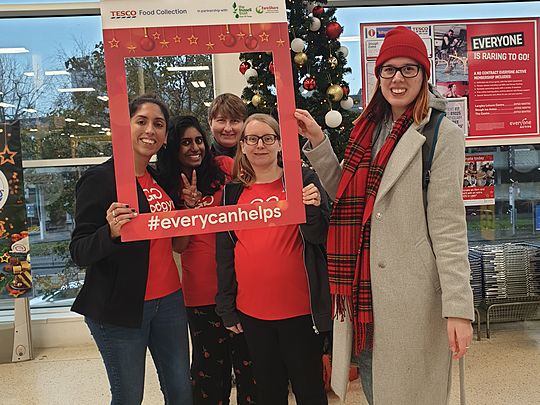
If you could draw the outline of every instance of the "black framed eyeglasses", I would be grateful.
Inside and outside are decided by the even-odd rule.
[[[242,139],[247,145],[254,146],[258,144],[261,139],[264,145],[271,145],[275,143],[278,138],[279,140],[279,136],[275,134],[266,134],[261,136],[253,135],[245,135]]]
[[[414,64],[408,64],[400,67],[389,65],[384,65],[380,68],[379,73],[380,77],[386,79],[390,79],[394,77],[398,71],[399,71],[404,78],[413,78],[417,76],[420,70],[421,66]]]

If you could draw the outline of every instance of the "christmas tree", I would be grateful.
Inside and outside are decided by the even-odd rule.
[[[349,87],[343,76],[352,70],[346,66],[348,49],[340,44],[339,39],[343,29],[334,16],[336,8],[324,8],[325,1],[314,3],[303,1],[286,0],[289,29],[289,34],[296,104],[297,108],[308,110],[329,136],[334,149],[341,159],[356,115],[349,110],[353,107],[353,101],[349,94]],[[274,79],[274,68],[271,54],[263,53],[242,53],[240,57],[240,71],[245,75],[248,84],[242,94],[242,98],[248,101],[248,113],[263,112],[277,117],[277,109]]]

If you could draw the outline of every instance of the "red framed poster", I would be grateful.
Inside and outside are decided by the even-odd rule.
[[[305,222],[305,212],[302,197],[301,163],[299,151],[297,123],[293,115],[295,108],[285,4],[284,0],[269,0],[262,6],[254,0],[244,1],[240,4],[215,6],[216,1],[204,0],[188,3],[176,0],[144,1],[106,0],[101,3],[102,11],[104,47],[113,149],[118,200],[138,209],[133,153],[131,143],[125,63],[126,58],[136,58],[162,56],[251,52],[272,52],[275,70],[275,81],[282,146],[284,172],[287,188],[287,200],[222,207],[213,207],[142,214],[122,227],[122,241],[128,241],[223,231],[233,229],[255,228]],[[206,25],[193,25],[193,21],[204,21]]]
[[[431,81],[440,93],[449,99],[449,118],[464,130],[467,146],[477,146],[534,143],[540,143],[539,113],[538,18],[504,19],[482,20],[378,23],[360,24],[361,62],[363,69],[364,105],[371,95],[376,82],[374,64],[386,32],[399,25],[406,26],[420,35],[426,45],[432,68]]]

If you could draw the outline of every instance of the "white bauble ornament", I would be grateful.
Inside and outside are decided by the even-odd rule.
[[[331,128],[335,128],[339,126],[341,124],[342,120],[342,114],[335,110],[330,110],[325,116],[325,122],[327,126]]]
[[[341,54],[344,56],[342,57],[347,57],[349,53],[349,51],[347,47],[345,46],[341,46],[337,49],[336,54]]]
[[[321,26],[321,22],[319,18],[313,17],[309,28],[311,31],[315,32],[319,30]]]
[[[247,81],[248,80],[253,77],[258,77],[258,73],[256,69],[252,68],[249,68],[244,74],[244,75]]]
[[[295,38],[291,43],[291,48],[294,52],[298,53],[303,51],[305,46],[305,42],[301,39],[299,38]]]
[[[345,110],[349,110],[352,108],[354,103],[352,97],[348,97],[346,98],[341,100],[340,103],[341,108],[342,108]]]

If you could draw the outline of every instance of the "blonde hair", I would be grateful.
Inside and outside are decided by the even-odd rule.
[[[242,183],[245,186],[249,186],[256,181],[256,177],[255,172],[251,164],[242,150],[240,143],[242,143],[245,135],[245,131],[248,124],[253,121],[261,122],[267,124],[274,132],[278,137],[278,141],[280,138],[280,131],[279,124],[271,115],[260,113],[252,114],[244,121],[239,142],[234,160],[232,175],[233,181]]]
[[[380,79],[378,76],[376,84],[376,89],[368,104],[360,116],[360,117],[355,120],[355,123],[363,119],[368,119],[375,122],[379,122],[385,118],[391,110],[391,107],[387,100],[383,96],[380,84]],[[423,81],[419,93],[414,102],[413,111],[413,117],[415,124],[419,124],[427,117],[428,111],[429,91],[427,74],[422,67],[422,73]]]

